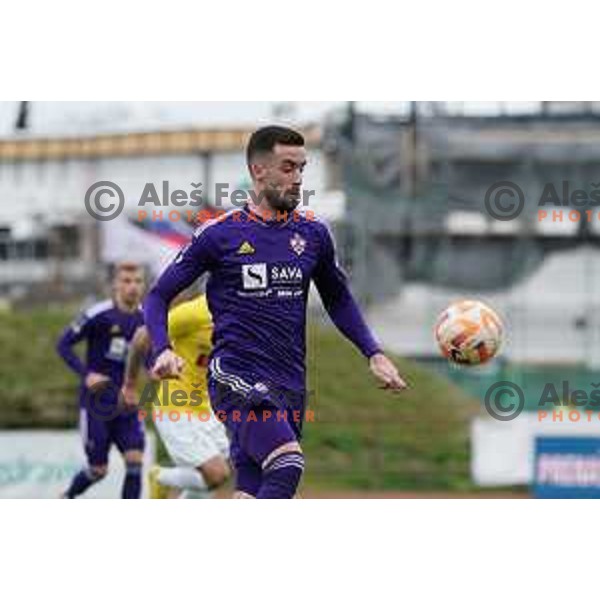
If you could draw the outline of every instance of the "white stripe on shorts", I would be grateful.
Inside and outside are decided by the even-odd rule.
[[[238,376],[229,373],[225,373],[220,366],[220,358],[216,358],[210,363],[211,370],[216,380],[228,386],[235,391],[237,391],[244,395],[249,394],[252,390],[252,386],[251,386]]]

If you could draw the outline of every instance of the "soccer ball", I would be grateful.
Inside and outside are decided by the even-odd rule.
[[[498,353],[502,342],[503,328],[501,320],[494,310],[482,302],[474,300],[460,300],[451,304],[439,316],[434,329],[435,337],[443,355],[453,362],[462,365],[476,365],[486,363]]]

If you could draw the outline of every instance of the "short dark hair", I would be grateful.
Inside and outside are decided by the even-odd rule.
[[[257,154],[272,152],[276,144],[292,146],[304,146],[305,142],[304,137],[298,132],[290,128],[281,126],[267,126],[257,130],[251,135],[246,148],[246,158],[249,169]]]
[[[128,273],[134,273],[140,271],[144,271],[143,267],[140,263],[133,261],[129,260],[125,260],[115,264],[113,272],[113,277],[115,278],[123,272]]]

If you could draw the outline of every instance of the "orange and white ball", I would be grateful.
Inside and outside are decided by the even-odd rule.
[[[484,303],[476,300],[460,300],[449,305],[439,316],[434,329],[435,338],[443,355],[453,362],[462,365],[477,365],[485,363],[495,356],[500,349],[503,337],[503,327],[501,319],[493,309]]]

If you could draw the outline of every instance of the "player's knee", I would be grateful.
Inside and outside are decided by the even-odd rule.
[[[107,475],[108,469],[108,465],[94,465],[89,468],[88,472],[90,477],[93,481],[98,481],[102,479]]]
[[[211,488],[220,487],[230,476],[230,469],[228,463],[223,458],[219,457],[210,460],[203,464],[199,469],[207,485]]]
[[[279,446],[268,455],[264,460],[262,464],[262,469],[264,470],[266,466],[279,456],[286,453],[297,453],[302,454],[302,449],[300,445],[297,441],[292,441],[283,444]]]
[[[138,450],[130,450],[124,453],[124,459],[126,464],[143,464],[143,452]]]
[[[277,498],[282,499],[293,498],[300,482],[304,469],[304,456],[298,444],[292,445],[290,443],[290,447],[276,454],[272,453],[263,464],[262,473],[262,484],[257,498]]]

